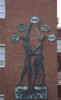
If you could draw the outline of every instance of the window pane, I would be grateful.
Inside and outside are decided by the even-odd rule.
[[[57,52],[60,53],[61,53],[61,40],[57,40]]]
[[[1,19],[5,19],[5,0],[0,0],[0,17]]]
[[[0,53],[0,60],[3,59],[5,59],[5,54],[1,55]]]
[[[5,47],[0,47],[0,54],[5,54]]]
[[[5,47],[0,47],[0,67],[5,67]]]
[[[58,49],[57,52],[60,53],[61,53],[61,49]]]
[[[4,60],[0,60],[0,66],[4,66]]]
[[[0,0],[0,5],[5,5],[5,0]]]
[[[57,48],[60,49],[61,49],[61,45],[57,45]]]
[[[5,12],[5,6],[0,6],[0,12]]]
[[[57,40],[57,44],[61,44],[61,40]]]
[[[4,96],[0,96],[0,100],[4,100]]]
[[[58,85],[61,85],[61,72],[58,72],[57,75],[58,81]]]
[[[1,13],[3,12],[0,12],[0,18],[4,19],[5,17],[5,12]]]
[[[61,72],[58,72],[58,79],[61,79]]]

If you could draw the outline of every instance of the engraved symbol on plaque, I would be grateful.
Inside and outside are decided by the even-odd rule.
[[[46,32],[50,31],[50,26],[48,24],[44,24],[43,26],[42,24],[42,31]]]
[[[32,24],[40,23],[40,19],[36,16],[34,16],[29,19],[29,23],[34,23]]]
[[[15,42],[19,41],[20,37],[18,36],[20,35],[15,34],[11,35],[11,40]]]
[[[26,28],[25,24],[19,24],[17,28],[20,32],[21,30],[21,32],[26,30]]]
[[[49,34],[51,35],[48,35],[47,39],[48,37],[48,41],[53,42],[56,40],[56,36],[53,34]]]

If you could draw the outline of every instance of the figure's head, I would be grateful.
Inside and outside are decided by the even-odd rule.
[[[46,38],[47,37],[43,35],[39,35],[41,36],[38,36],[38,41],[44,41]]]
[[[26,34],[23,34],[20,38],[24,41],[29,41],[30,37]]]

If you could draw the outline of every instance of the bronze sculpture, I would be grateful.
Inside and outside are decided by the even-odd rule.
[[[43,40],[45,39],[41,39],[45,37],[41,35],[41,36],[38,37],[39,43],[38,43],[33,51],[34,53],[35,51],[35,57],[33,65],[33,73],[32,84],[35,85],[35,82],[38,72],[40,76],[41,84],[39,85],[44,85],[44,75],[45,77],[44,73],[43,60],[42,49],[43,51]]]
[[[24,60],[24,64],[22,72],[20,74],[18,82],[18,85],[23,85],[21,84],[24,76],[25,76],[25,75],[27,71],[28,84],[29,89],[31,85],[31,75],[32,71],[31,66],[31,56],[32,52],[29,41],[29,36],[31,29],[31,25],[32,27],[31,23],[26,34],[21,36],[20,39],[24,41],[23,48],[24,46],[24,55],[25,53]]]
[[[33,18],[33,22],[34,22],[36,23],[37,26],[38,36],[38,43],[33,50],[32,50],[29,42],[31,29],[32,25],[33,24],[35,23],[33,23],[32,22],[31,20],[29,27],[28,26],[28,30],[26,34],[21,36],[20,39],[24,41],[23,48],[24,46],[24,55],[25,53],[24,60],[24,64],[22,72],[20,74],[17,86],[21,86],[17,89],[16,94],[19,98],[36,98],[34,97],[38,98],[42,98],[43,97],[44,98],[45,97],[46,99],[47,95],[47,87],[45,86],[44,79],[45,75],[44,72],[43,57],[42,53],[43,49],[43,41],[47,38],[43,35],[41,35],[39,27],[40,22],[39,24],[39,20],[38,20],[35,22],[34,17]],[[28,82],[28,86],[24,86],[22,83],[22,81],[26,73],[27,73]],[[39,86],[35,86],[35,84],[36,78],[38,73],[39,73],[41,82]],[[32,74],[31,60],[31,56],[35,56],[35,58],[33,64],[33,77]],[[43,85],[42,87],[40,86]],[[38,89],[39,88],[41,89]]]
[[[44,74],[43,61],[42,51],[43,49],[43,40],[45,40],[45,36],[40,34],[39,24],[37,23],[38,36],[38,40],[39,42],[33,50],[32,52],[30,45],[29,40],[30,37],[29,37],[31,29],[32,24],[30,24],[28,30],[26,34],[21,36],[20,39],[22,39],[24,42],[24,44],[23,44],[25,56],[24,57],[24,66],[19,78],[18,83],[18,85],[23,85],[21,84],[24,76],[27,71],[28,82],[28,86],[31,86],[31,84],[34,85],[35,83],[36,78],[37,74],[37,72],[38,74],[40,70],[41,82],[41,84],[44,84]],[[35,57],[33,65],[33,74],[32,83],[31,80],[31,75],[32,71],[31,66],[31,55],[35,55]]]
[[[34,53],[35,51],[35,57],[33,65],[33,73],[32,84],[35,85],[35,81],[38,73],[39,73],[41,82],[40,85],[44,85],[44,79],[45,75],[44,73],[44,69],[43,65],[44,67],[43,62],[43,57],[42,53],[43,49],[43,41],[47,38],[43,35],[41,35],[39,27],[39,24],[37,24],[38,35],[38,39],[39,43],[38,43],[33,51]]]

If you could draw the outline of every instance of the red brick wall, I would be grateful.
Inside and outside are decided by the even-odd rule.
[[[51,28],[52,29],[48,32],[45,32],[41,31],[41,33],[41,34],[45,34],[43,35],[47,36],[52,33],[55,33],[53,34],[57,35],[56,28],[57,23],[56,19],[57,21],[56,14],[56,0],[6,0],[6,22],[5,26],[6,34],[4,34],[5,36],[4,41],[6,38],[6,59],[5,76],[5,100],[15,100],[14,95],[14,90],[15,86],[17,83],[19,75],[22,70],[23,65],[24,61],[24,56],[23,43],[21,40],[16,43],[12,42],[10,38],[11,35],[15,33],[16,33],[21,36],[24,33],[25,35],[26,31],[25,32],[20,32],[17,30],[17,26],[22,23],[26,25],[26,29],[27,29],[29,25],[28,23],[28,19],[32,16],[37,16],[39,17],[41,21],[40,22],[40,31],[43,24],[49,24]],[[43,50],[44,62],[45,78],[45,82],[48,87],[48,100],[57,100],[57,59],[56,44],[57,46],[56,41],[51,43],[52,42],[49,42],[46,38],[46,41],[44,43],[44,48]],[[36,38],[37,34],[36,25],[34,25],[32,27],[31,34],[31,38],[30,40],[32,49],[36,44],[37,42]],[[23,81],[26,85],[27,83],[27,77],[25,76],[24,80]],[[5,41],[0,42],[2,43]],[[2,39],[4,37],[3,35]],[[35,30],[35,35],[34,33]]]
[[[0,94],[4,94],[5,82],[5,69],[3,68],[4,69],[0,68]]]

